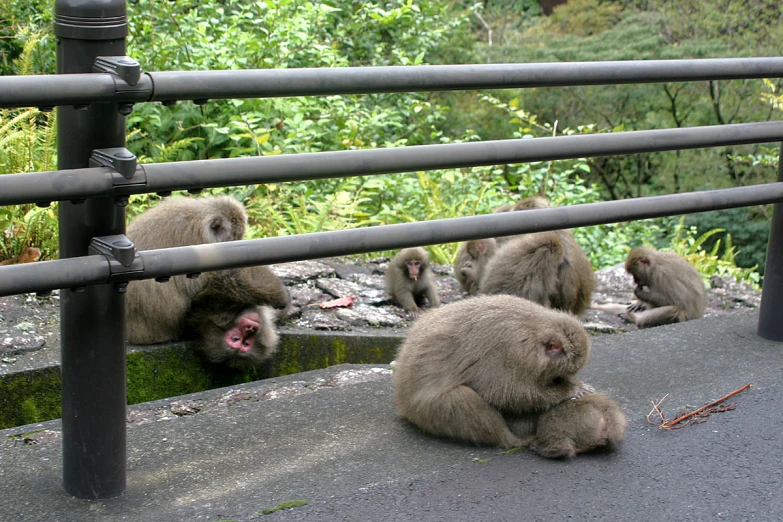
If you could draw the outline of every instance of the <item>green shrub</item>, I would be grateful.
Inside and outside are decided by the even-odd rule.
[[[747,268],[738,267],[735,259],[736,253],[731,234],[725,233],[725,245],[723,249],[723,253],[719,255],[721,244],[721,240],[713,237],[725,232],[725,229],[716,228],[699,235],[696,227],[685,227],[685,217],[682,217],[676,226],[671,245],[673,250],[687,259],[700,273],[706,284],[713,275],[723,276],[727,274],[733,277],[738,281],[745,281],[755,288],[759,288],[760,276],[755,267]],[[710,238],[714,238],[714,244],[710,250],[705,250],[704,245]]]
[[[0,110],[0,174],[32,172],[52,170],[56,169],[56,132],[54,112],[42,112],[37,109],[24,109]],[[57,219],[56,204],[46,208],[42,208],[32,204],[0,207],[0,259],[15,259],[28,247],[40,247],[42,259],[57,257]],[[15,65],[21,74],[31,74],[33,66],[33,58],[42,41],[39,35],[31,35],[26,41]]]

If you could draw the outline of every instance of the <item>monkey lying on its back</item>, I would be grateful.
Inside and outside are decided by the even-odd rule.
[[[196,278],[184,275],[173,276],[169,282],[157,282],[149,279],[131,282],[127,295],[127,339],[132,344],[149,344],[187,338],[211,360],[235,367],[253,366],[268,358],[277,347],[278,338],[273,321],[287,314],[290,304],[290,294],[278,277],[267,266],[254,266],[205,273]],[[128,227],[127,234],[139,251],[240,240],[244,236],[247,218],[244,208],[238,201],[226,196],[193,198],[176,197],[165,200],[135,218]]]
[[[401,416],[429,433],[473,443],[510,447],[522,446],[526,442],[510,430],[503,415],[515,416],[544,411],[568,399],[593,391],[574,376],[586,364],[589,354],[589,338],[578,320],[569,314],[545,308],[528,300],[508,295],[492,295],[471,298],[453,303],[425,313],[416,321],[398,352],[393,379],[397,408]]]

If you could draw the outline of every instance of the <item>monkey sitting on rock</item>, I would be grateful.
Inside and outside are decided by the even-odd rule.
[[[625,262],[626,271],[633,276],[635,286],[634,293],[640,302],[629,307],[626,316],[640,328],[645,328],[686,321],[703,317],[706,304],[705,288],[699,273],[686,259],[674,252],[662,252],[646,247],[638,247],[631,250]]]
[[[440,305],[436,284],[429,262],[429,256],[426,250],[420,247],[402,249],[391,261],[385,273],[385,290],[407,311],[415,315],[420,312],[419,305],[424,303],[422,299],[426,297],[430,307],[434,308]]]
[[[594,274],[589,260],[569,229],[518,235],[497,239],[500,249],[488,260],[479,285],[479,292],[487,294],[510,294],[525,298],[547,307],[567,311],[577,315],[581,314],[589,307],[591,295],[595,286]],[[522,199],[514,206],[514,210],[524,210],[548,208],[548,201],[540,197]]]
[[[512,295],[489,295],[469,298],[424,313],[411,328],[397,355],[393,379],[396,406],[400,416],[430,434],[476,444],[497,446],[506,448],[524,446],[526,441],[511,431],[505,418],[542,412],[573,397],[580,397],[593,391],[591,387],[578,380],[575,375],[587,362],[589,355],[589,338],[579,321],[570,314],[546,308],[527,300]]]

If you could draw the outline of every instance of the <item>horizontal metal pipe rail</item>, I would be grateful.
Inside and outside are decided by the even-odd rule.
[[[175,71],[143,73],[135,86],[130,87],[106,73],[36,76],[0,77],[0,107],[79,105],[94,103],[281,97],[294,96],[456,90],[547,87],[741,79],[783,77],[783,58],[775,57],[676,60],[639,60],[633,61],[463,65],[365,67],[242,70],[238,71]]]
[[[145,271],[126,274],[112,274],[108,258],[98,255],[0,267],[0,296],[105,283],[137,280],[255,265],[286,262],[466,240],[577,227],[664,216],[779,202],[783,201],[783,181],[763,185],[585,204],[528,211],[434,220],[422,222],[258,239],[144,251],[140,253]]]
[[[617,133],[415,146],[396,148],[341,151],[287,155],[148,164],[141,166],[147,175],[143,183],[114,185],[115,180],[126,181],[109,168],[94,168],[6,175],[0,177],[0,205],[69,200],[179,190],[379,174],[424,170],[526,162],[706,147],[783,141],[783,121],[686,128],[623,132]]]

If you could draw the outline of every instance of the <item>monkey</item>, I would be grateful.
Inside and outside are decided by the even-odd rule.
[[[461,287],[471,295],[475,295],[478,291],[478,286],[485,267],[488,261],[494,254],[497,248],[497,242],[492,238],[467,241],[461,245],[456,258],[454,266],[454,270],[455,276]]]
[[[590,304],[590,298],[595,286],[594,274],[589,260],[569,230],[557,230],[513,236],[501,246],[492,258],[488,261],[479,284],[479,292],[489,294],[510,294],[525,298],[547,307],[564,310],[577,315],[583,314]],[[528,208],[544,208],[549,203],[543,198],[535,197],[522,200],[514,207],[521,210]]]
[[[642,302],[629,306],[626,316],[640,328],[645,328],[686,321],[703,317],[706,304],[704,284],[699,273],[686,259],[674,252],[662,252],[646,247],[638,247],[631,250],[625,262],[626,271],[633,276],[635,286],[634,294]]]
[[[145,250],[238,240],[244,237],[247,215],[242,205],[232,198],[225,196],[206,198],[191,198],[179,197],[166,200],[136,217],[129,225],[127,235],[137,250]],[[126,298],[128,341],[133,344],[150,344],[181,339],[184,333],[184,322],[194,297],[227,276],[228,272],[220,271],[192,277],[182,275],[172,277],[170,282],[160,283],[150,280],[135,281],[129,285]],[[267,267],[257,267],[251,272],[261,280],[254,282],[256,305],[266,304],[281,310],[287,310],[290,303],[288,292],[274,273]],[[266,289],[266,294],[261,298],[259,289]]]
[[[510,430],[505,418],[540,412],[572,397],[580,397],[592,391],[592,387],[579,381],[574,375],[587,363],[589,355],[589,338],[579,321],[570,314],[546,308],[527,300],[512,295],[478,295],[425,312],[416,320],[398,351],[392,377],[397,411],[401,417],[429,434],[481,445],[492,445],[507,448],[525,445],[525,441]]]
[[[267,267],[255,266],[205,274],[209,279],[206,289],[194,297],[185,319],[185,339],[192,341],[195,348],[203,352],[209,361],[240,369],[255,366],[267,359],[276,351],[279,337],[275,329],[275,322],[280,311],[266,305],[257,304],[266,302],[272,291],[270,287],[274,282],[267,278]]]
[[[510,204],[506,204],[499,207],[494,210],[493,213],[500,213],[509,212],[514,210],[514,205]]]
[[[595,393],[576,399],[565,400],[539,415],[535,421],[535,436],[529,437],[530,423],[526,424],[523,433],[518,433],[519,424],[509,423],[513,433],[532,439],[529,448],[542,456],[550,458],[572,458],[581,453],[598,449],[613,450],[618,448],[624,437],[627,421],[619,405],[605,394]]]
[[[510,204],[504,205],[496,209],[493,213],[500,213],[525,210],[549,208],[549,203],[547,199],[539,196],[532,196],[534,197],[523,198],[515,204]],[[510,236],[495,237],[498,248],[513,239],[521,236],[519,235],[512,235]]]
[[[402,249],[391,261],[385,273],[385,290],[407,311],[415,315],[420,312],[419,304],[425,296],[431,308],[438,307],[440,303],[433,275],[429,263],[429,256],[426,250],[420,247]]]
[[[549,201],[545,198],[540,196],[531,196],[533,197],[523,198],[512,207],[513,211],[529,210],[534,209],[542,209],[550,207]]]

